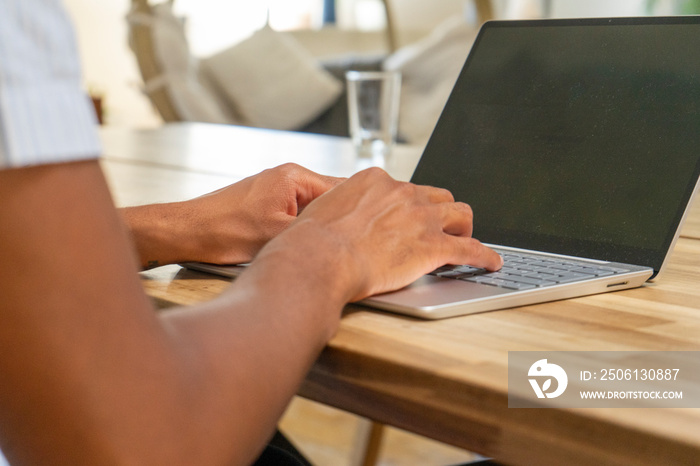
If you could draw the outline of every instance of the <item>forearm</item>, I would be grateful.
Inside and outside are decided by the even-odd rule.
[[[181,203],[167,203],[124,208],[118,209],[124,222],[131,234],[142,268],[146,269],[168,264],[189,260],[198,246],[194,230],[185,228],[191,221]]]
[[[207,372],[199,380],[207,381],[198,398],[208,403],[200,409],[200,419],[221,437],[203,439],[216,445],[227,445],[238,457],[271,434],[279,418],[321,350],[336,330],[347,294],[340,281],[342,273],[335,274],[334,252],[318,242],[318,251],[300,251],[275,243],[270,245],[221,297],[199,307],[165,313],[162,317],[168,327],[175,329],[179,346],[192,348],[200,363],[198,368]],[[236,418],[234,425],[224,412]]]

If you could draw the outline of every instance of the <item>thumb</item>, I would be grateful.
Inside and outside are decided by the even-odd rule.
[[[301,177],[297,181],[296,191],[297,193],[296,199],[297,203],[297,214],[300,214],[303,209],[316,199],[331,189],[345,181],[347,178],[342,178],[320,175],[310,172]]]

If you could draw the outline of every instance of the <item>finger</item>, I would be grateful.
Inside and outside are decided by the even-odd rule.
[[[446,202],[454,202],[454,198],[451,192],[445,189],[422,185],[416,185],[416,189],[420,194],[426,198],[431,202],[435,203]]]
[[[490,271],[498,271],[503,265],[503,260],[500,255],[474,238],[469,238],[454,236],[446,236],[447,240],[447,244],[450,249],[452,254],[447,260],[448,263],[470,265],[475,267],[484,268]]]
[[[473,213],[471,207],[464,203],[446,203],[441,204],[443,219],[443,231],[448,234],[456,236],[471,237],[473,230]]]

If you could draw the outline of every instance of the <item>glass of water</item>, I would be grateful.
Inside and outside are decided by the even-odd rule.
[[[401,73],[394,71],[348,71],[346,75],[349,119],[349,132],[357,151],[358,155],[370,157],[379,155],[384,156],[389,154],[396,141],[397,134],[401,80]]]

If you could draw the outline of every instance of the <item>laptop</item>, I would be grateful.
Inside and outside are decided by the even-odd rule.
[[[504,269],[493,274],[467,265],[442,267],[405,288],[366,299],[360,304],[426,319],[437,319],[637,287],[658,276],[669,256],[698,185],[700,161],[700,17],[580,19],[488,22],[482,27],[414,173],[411,182],[450,189],[457,200],[470,204],[475,214],[474,237],[496,249],[505,259]],[[241,268],[189,263],[194,268],[234,277]]]

